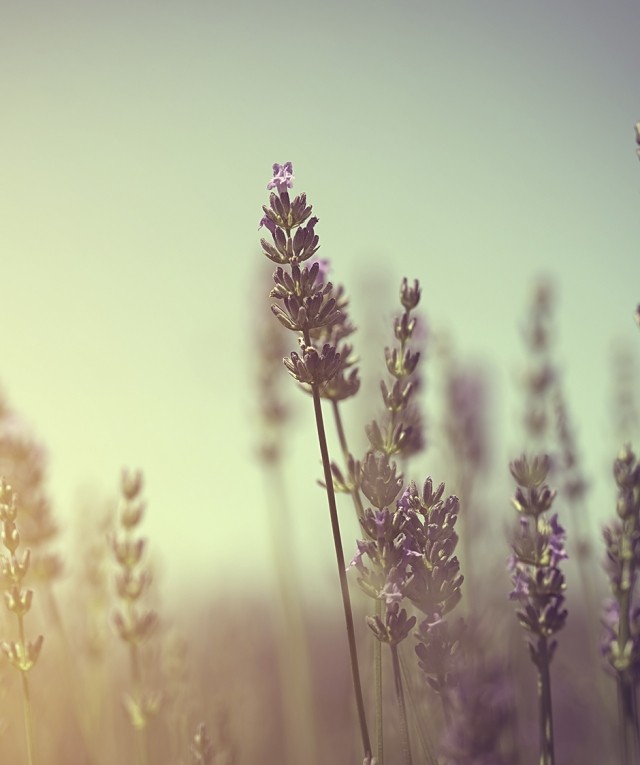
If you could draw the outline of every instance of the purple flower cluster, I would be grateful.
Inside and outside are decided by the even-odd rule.
[[[603,531],[606,548],[605,568],[607,572],[613,598],[606,604],[604,618],[605,633],[602,645],[602,651],[609,664],[616,672],[625,674],[632,678],[638,678],[640,667],[640,589],[638,584],[640,563],[640,463],[628,445],[620,453],[614,463],[614,475],[618,488],[617,521]]]
[[[558,565],[568,557],[565,548],[566,533],[555,515],[548,518],[544,515],[551,507],[556,494],[544,482],[550,467],[550,458],[545,454],[530,461],[524,456],[510,464],[510,470],[518,485],[513,503],[520,516],[519,529],[512,541],[512,554],[509,559],[509,566],[512,576],[513,589],[510,594],[510,598],[517,601],[521,607],[517,614],[520,623],[533,637],[546,639],[557,633],[565,624],[567,612],[564,606],[565,577]],[[536,643],[532,638],[529,643],[534,664],[538,662]],[[555,649],[555,640],[549,647],[550,659]]]
[[[415,402],[415,395],[422,386],[422,380],[418,365],[421,355],[420,351],[415,349],[415,340],[425,341],[426,332],[422,324],[418,323],[417,317],[411,315],[418,305],[421,297],[421,289],[417,279],[411,286],[405,277],[400,285],[400,301],[404,312],[394,319],[393,328],[397,344],[394,348],[385,347],[385,359],[387,370],[393,381],[389,388],[385,382],[381,380],[381,390],[384,407],[384,414],[365,428],[372,450],[391,456],[396,454],[406,458],[414,455],[424,448],[424,430],[421,412]]]
[[[416,616],[409,617],[400,604],[406,598],[427,617],[421,631],[424,635],[458,603],[463,578],[460,574],[458,560],[454,553],[458,538],[454,528],[459,510],[456,496],[443,500],[444,483],[434,491],[432,481],[429,477],[420,493],[413,481],[395,503],[395,509],[389,509],[400,491],[400,480],[395,473],[395,465],[389,465],[387,456],[370,454],[362,469],[361,489],[377,509],[368,508],[360,521],[366,538],[358,541],[356,554],[351,565],[358,570],[358,583],[369,597],[385,602],[384,619],[376,616],[367,621],[380,641],[396,644],[405,638],[416,622]],[[367,480],[367,463],[373,462],[368,469],[379,477],[376,482]],[[386,470],[379,462],[386,462]]]
[[[360,385],[351,346],[343,341],[354,331],[346,313],[347,302],[342,289],[337,289],[327,280],[329,261],[315,256],[320,244],[315,229],[318,219],[312,216],[312,207],[308,205],[304,192],[291,200],[289,192],[293,185],[293,170],[291,162],[273,164],[273,177],[266,187],[271,190],[268,206],[264,206],[259,228],[265,227],[271,235],[271,242],[262,237],[261,242],[264,255],[279,266],[273,275],[274,286],[269,295],[282,303],[272,305],[272,312],[284,327],[300,334],[301,353],[293,352],[284,361],[287,370],[308,392],[315,384],[321,396],[337,401],[355,395]]]

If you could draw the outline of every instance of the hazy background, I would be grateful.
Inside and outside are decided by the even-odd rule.
[[[397,302],[397,284],[404,274],[424,284],[423,306],[434,328],[450,331],[461,354],[486,361],[494,372],[498,470],[520,450],[516,376],[524,361],[519,332],[534,276],[547,272],[558,282],[558,348],[586,470],[594,483],[594,523],[613,508],[613,490],[607,479],[615,446],[610,425],[611,350],[617,337],[637,354],[640,342],[631,314],[640,297],[640,166],[634,152],[634,123],[640,119],[640,6],[634,0],[564,1],[328,2],[9,2],[0,1],[0,279],[0,378],[5,394],[50,452],[49,484],[58,517],[69,530],[81,498],[114,496],[123,464],[145,470],[149,508],[145,529],[163,564],[167,589],[179,593],[185,574],[196,582],[254,582],[269,570],[261,474],[253,462],[255,397],[251,376],[252,323],[274,319],[255,305],[255,278],[262,261],[257,227],[273,162],[294,161],[295,191],[306,191],[320,220],[321,255],[332,259],[335,278],[349,286],[355,322],[383,332]],[[320,474],[308,402],[302,407],[291,432],[300,559],[324,560],[330,530],[315,480]],[[374,370],[382,349],[359,349]],[[508,505],[507,478],[495,512]],[[377,285],[377,306],[366,304],[372,283]],[[281,384],[296,393],[284,370]]]

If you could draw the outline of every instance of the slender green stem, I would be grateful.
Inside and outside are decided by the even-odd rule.
[[[318,385],[313,384],[312,391],[314,408],[318,437],[322,460],[337,564],[346,625],[352,673],[356,703],[365,758],[371,758],[371,747],[365,713],[360,677],[353,619],[340,531],[329,457]],[[309,344],[309,338],[305,332],[305,342]]]
[[[406,765],[412,765],[412,759],[407,717],[403,688],[402,678],[400,668],[397,645],[392,643],[390,646],[392,658],[392,662],[396,694],[399,710],[400,724],[401,742],[403,754],[403,760]]]
[[[26,736],[27,756],[28,765],[34,765],[35,759],[34,755],[33,728],[33,719],[27,673],[21,670],[23,698],[23,706]]]
[[[547,637],[538,637],[538,660],[540,716],[540,765],[555,765],[552,705],[549,666],[550,656]]]

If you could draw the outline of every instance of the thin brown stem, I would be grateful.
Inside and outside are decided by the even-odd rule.
[[[374,640],[373,646],[374,690],[375,718],[376,758],[378,765],[383,765],[384,740],[383,725],[382,692],[383,683],[382,674],[382,650],[380,641]],[[332,404],[335,425],[345,464],[347,464],[350,454],[341,416],[338,402],[333,399]],[[364,515],[364,509],[358,487],[354,486],[351,491],[352,498],[356,515],[359,521]],[[376,613],[382,618],[383,605],[382,601],[376,601]]]
[[[326,488],[337,564],[349,647],[352,675],[361,735],[365,758],[371,758],[371,748],[365,712],[359,669],[354,626],[343,551],[329,457],[318,385],[313,384],[312,391],[317,432],[323,465],[324,477]],[[309,337],[305,335],[305,342],[309,345]]]

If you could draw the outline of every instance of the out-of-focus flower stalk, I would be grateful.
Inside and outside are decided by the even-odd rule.
[[[256,349],[259,416],[262,427],[260,436],[259,453],[266,485],[265,495],[268,506],[268,514],[275,575],[281,603],[283,633],[276,641],[284,722],[287,763],[305,762],[312,765],[318,762],[318,744],[313,703],[310,656],[299,589],[299,577],[292,560],[293,540],[291,531],[290,503],[284,477],[284,452],[286,427],[291,424],[291,409],[283,399],[279,375],[286,347],[284,330],[274,322],[264,322],[260,319],[254,323],[258,329],[256,335]],[[265,270],[264,276],[270,280],[272,275]]]
[[[3,576],[7,582],[4,598],[6,606],[16,617],[18,632],[18,641],[2,641],[0,647],[9,661],[20,673],[21,679],[27,755],[27,765],[34,765],[36,761],[32,706],[28,678],[28,673],[38,660],[43,642],[42,634],[34,641],[27,641],[25,637],[24,618],[31,608],[33,590],[23,589],[23,581],[29,569],[30,563],[30,549],[26,551],[20,560],[17,556],[17,550],[20,543],[20,537],[16,524],[18,513],[16,495],[3,479],[0,479],[0,520],[2,525],[1,540],[7,552],[0,558]]]
[[[567,556],[564,545],[565,533],[555,514],[549,520],[544,516],[550,509],[556,494],[544,483],[550,468],[550,458],[546,455],[529,460],[524,456],[510,464],[510,471],[518,485],[513,502],[515,508],[520,515],[520,528],[512,543],[512,553],[509,564],[514,587],[509,597],[519,602],[521,607],[517,614],[520,624],[530,635],[528,642],[531,659],[538,672],[538,686],[540,737],[540,765],[554,765],[555,761],[550,666],[557,643],[553,636],[565,625],[567,614],[564,604],[565,579],[559,565]]]
[[[617,514],[619,521],[604,529],[607,556],[605,566],[609,577],[613,600],[608,606],[604,620],[606,632],[602,647],[603,654],[616,674],[620,720],[622,757],[624,765],[638,762],[640,757],[640,733],[637,710],[636,689],[640,675],[640,628],[637,605],[640,556],[640,464],[629,446],[623,448],[614,463],[614,475],[618,488]]]

